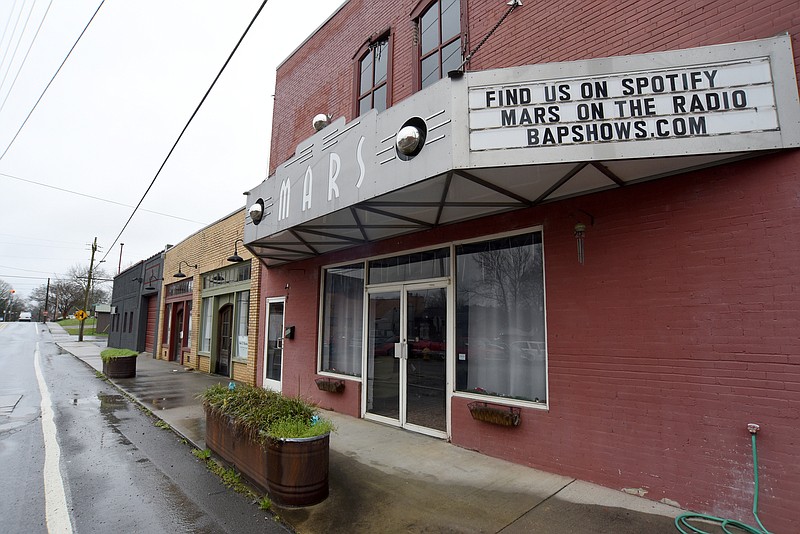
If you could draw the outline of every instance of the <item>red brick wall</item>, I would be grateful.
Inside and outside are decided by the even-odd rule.
[[[519,428],[507,429],[472,421],[464,399],[452,399],[452,439],[455,444],[516,462],[621,489],[642,490],[653,500],[670,499],[681,506],[752,523],[752,461],[747,422],[759,423],[760,516],[770,531],[794,532],[800,493],[800,251],[796,241],[800,226],[800,152],[794,150],[688,174],[390,240],[269,271],[263,286],[266,297],[287,294],[286,323],[297,325],[297,336],[285,348],[284,389],[317,399],[323,406],[356,416],[360,411],[358,382],[348,381],[343,395],[320,392],[315,388],[320,266],[536,225],[544,227],[550,410],[524,409]],[[470,70],[666,50],[768,37],[788,30],[793,35],[796,63],[800,64],[800,13],[794,1],[732,3],[675,1],[654,2],[581,2],[562,4],[525,2],[475,56]],[[298,142],[311,134],[310,118],[321,111],[352,119],[353,54],[368,36],[391,26],[394,37],[393,103],[411,95],[412,27],[407,17],[415,1],[376,2],[351,0],[335,18],[279,69],[271,168],[288,158]],[[505,2],[470,2],[470,40],[473,47],[506,9]],[[596,217],[586,230],[586,265],[578,265],[573,228],[580,209]]]
[[[452,441],[457,445],[527,465],[620,489],[642,489],[653,500],[669,499],[691,509],[749,521],[752,504],[752,458],[747,423],[756,422],[763,427],[758,439],[761,474],[760,516],[775,532],[789,532],[791,519],[797,517],[796,497],[800,494],[800,323],[800,247],[796,245],[800,218],[800,153],[792,151],[570,200],[374,244],[325,257],[328,264],[536,225],[544,227],[550,410],[523,409],[521,427],[509,429],[472,421],[464,399],[453,398]],[[284,391],[310,396],[326,407],[356,416],[360,410],[358,384],[349,380],[343,396],[315,390],[320,261],[309,261],[268,271],[266,295],[288,294],[286,322],[297,325],[297,337],[285,346]],[[578,265],[573,229],[579,209],[594,215],[596,221],[586,229],[586,264]]]
[[[800,250],[794,237],[800,224],[798,166],[800,155],[794,151],[563,202],[528,212],[530,222],[544,222],[550,402],[550,411],[524,410],[522,426],[509,431],[472,421],[462,399],[453,402],[453,441],[459,445],[518,462],[619,488],[643,488],[653,500],[667,499],[724,517],[752,520],[752,461],[747,422],[760,423],[761,515],[776,532],[791,532],[790,519],[798,520],[796,499],[800,492],[800,464],[796,458],[800,439]],[[572,227],[578,208],[595,216],[595,223],[587,229],[585,266],[577,263]]]
[[[314,380],[321,375],[317,375],[318,305],[320,295],[319,266],[304,263],[269,269],[261,281],[262,300],[266,303],[266,298],[285,297],[284,322],[287,327],[292,325],[296,327],[294,339],[284,341],[282,369],[282,392],[289,395],[299,395],[313,400],[324,408],[356,417],[360,417],[360,381],[346,380],[345,389],[341,394],[319,391]],[[258,384],[263,385],[264,340],[263,334],[266,330],[266,313],[262,313],[259,322],[259,347]]]
[[[784,32],[792,34],[796,60],[800,60],[800,11],[795,0],[747,1],[733,3],[720,0],[647,0],[631,2],[584,0],[571,2],[526,2],[512,13],[474,56],[467,68],[472,71],[540,63],[576,60],[679,49],[771,37]],[[414,26],[409,16],[419,0],[352,0],[299,50],[280,66],[277,73],[270,162],[270,174],[292,155],[298,143],[314,133],[311,124],[313,116],[321,112],[352,119],[354,101],[353,88],[355,54],[368,38],[390,27],[392,34],[392,104],[413,94]],[[505,2],[460,0],[469,11],[467,50],[472,50],[491,29],[508,8]]]

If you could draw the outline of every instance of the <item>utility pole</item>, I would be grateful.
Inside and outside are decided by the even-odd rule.
[[[47,282],[46,295],[45,299],[44,312],[44,322],[47,322],[49,317],[48,318],[49,310],[49,299],[50,283],[50,279],[48,276]]]
[[[85,312],[88,307],[91,287],[93,266],[95,254],[97,250],[97,239],[95,236],[91,251],[92,250],[89,269],[88,273],[85,297],[83,311]],[[85,316],[81,319],[79,331],[79,342],[83,341],[84,325],[86,317]]]

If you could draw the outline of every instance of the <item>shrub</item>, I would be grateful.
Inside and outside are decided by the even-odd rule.
[[[118,358],[127,357],[133,357],[138,356],[138,352],[131,350],[127,349],[113,348],[108,348],[103,350],[100,355],[103,362],[107,362],[114,359]]]
[[[317,406],[301,398],[285,396],[279,393],[248,385],[237,385],[234,389],[218,384],[207,389],[201,396],[205,410],[215,416],[230,418],[234,432],[264,444],[268,438],[289,438],[312,437],[325,434],[335,430],[331,421],[319,417]]]

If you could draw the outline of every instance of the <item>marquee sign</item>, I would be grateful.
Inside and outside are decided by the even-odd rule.
[[[520,82],[513,84],[473,87],[469,90],[470,142],[471,150],[500,150],[510,148],[555,146],[576,144],[630,142],[681,137],[714,136],[774,130],[779,129],[769,58],[762,57],[742,61],[633,72],[613,75]]]

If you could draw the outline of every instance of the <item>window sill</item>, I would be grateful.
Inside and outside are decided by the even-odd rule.
[[[362,377],[360,376],[341,374],[328,371],[317,371],[317,374],[324,377],[328,377],[348,381],[362,382]]]
[[[248,358],[246,357],[232,357],[231,360],[233,362],[243,364],[248,364],[249,362]]]

